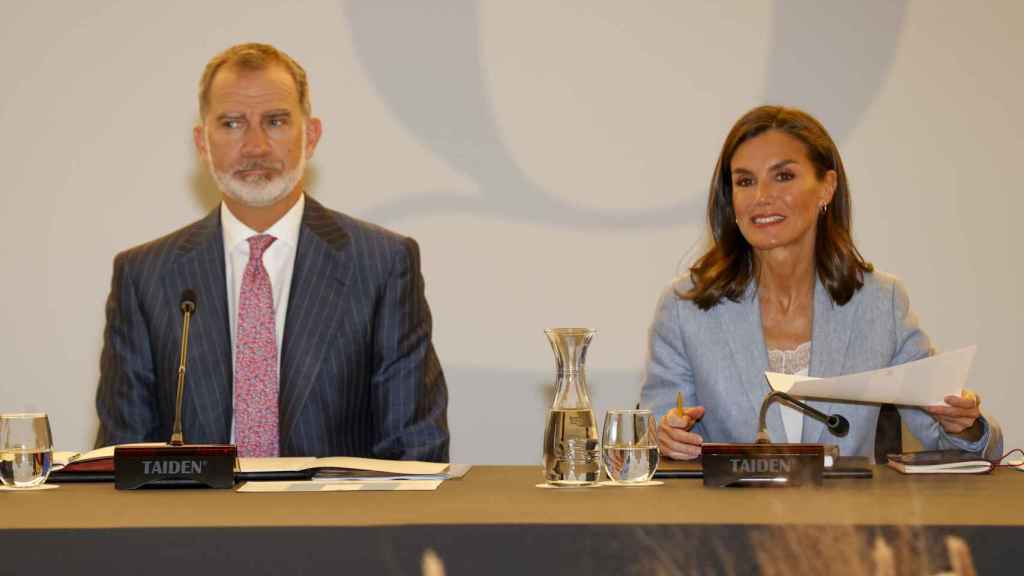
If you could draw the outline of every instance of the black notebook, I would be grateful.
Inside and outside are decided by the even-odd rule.
[[[976,453],[957,450],[927,450],[929,451],[910,452],[888,455],[888,465],[904,474],[980,474],[990,472],[994,467],[993,463]]]

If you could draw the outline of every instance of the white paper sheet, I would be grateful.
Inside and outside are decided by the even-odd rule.
[[[437,489],[443,480],[411,480],[393,481],[389,480],[381,481],[374,480],[358,482],[348,481],[337,482],[311,481],[281,481],[247,482],[235,490],[239,492],[258,493],[330,492],[335,491],[432,491]]]
[[[61,469],[73,461],[80,462],[98,460],[106,458],[113,458],[115,449],[120,446],[127,447],[154,447],[167,446],[167,443],[159,442],[147,442],[145,443],[129,443],[125,444],[104,446],[84,453],[80,453],[71,451],[54,451],[52,455],[52,464],[51,471],[56,471]]]
[[[248,473],[253,472],[297,472],[313,468],[317,466],[317,458],[313,457],[238,457],[238,467],[240,472]]]
[[[349,457],[321,457],[316,460],[317,467],[326,468],[338,468],[382,472],[407,475],[428,474],[443,474],[447,469],[449,464],[417,461],[404,461]]]
[[[976,345],[965,348],[940,354],[920,360],[883,369],[828,378],[816,378],[766,372],[766,376],[772,389],[802,397],[919,406],[944,405],[944,396],[960,394],[966,383],[968,374],[976,351]]]
[[[423,475],[428,474],[439,475],[445,473],[449,464],[427,462],[386,460],[351,457],[323,457],[319,458],[301,457],[286,457],[284,458],[239,458],[239,469],[243,472],[298,471],[316,468],[333,468],[388,473],[399,475]]]
[[[462,479],[471,469],[473,465],[465,464],[453,464],[455,463],[449,465],[447,476],[448,479]]]
[[[358,471],[334,471],[329,469],[319,472],[311,480],[318,482],[340,482],[389,481],[436,480],[460,479],[471,469],[471,465],[457,464],[449,464],[446,472],[438,474],[423,474],[407,475],[376,472],[368,472],[364,475]]]

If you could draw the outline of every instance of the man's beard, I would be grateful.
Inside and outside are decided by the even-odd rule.
[[[220,171],[215,168],[210,151],[209,141],[207,139],[207,161],[212,176],[219,189],[227,196],[250,207],[265,207],[275,204],[293,190],[303,176],[306,162],[305,135],[303,131],[300,160],[293,170],[283,171],[284,161],[251,160],[225,171]],[[250,179],[237,178],[235,173],[243,171],[259,169],[277,171],[278,175],[267,178],[261,177]]]

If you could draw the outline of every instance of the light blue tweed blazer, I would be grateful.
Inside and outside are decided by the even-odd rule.
[[[706,312],[678,296],[692,286],[689,278],[672,283],[662,294],[649,335],[648,351],[640,402],[660,417],[675,405],[676,393],[682,390],[687,406],[704,405],[706,415],[693,429],[708,442],[754,442],[762,399],[771,391],[764,374],[769,366],[754,281],[738,303],[726,299]],[[928,336],[919,327],[903,285],[893,277],[877,272],[864,274],[864,285],[843,307],[835,304],[820,280],[816,281],[809,376],[827,377],[883,368],[927,357],[934,353]],[[850,421],[850,431],[844,439],[833,436],[822,423],[805,416],[801,442],[839,444],[840,455],[873,457],[875,436],[879,406],[874,404],[813,401],[808,403],[824,412],[841,414]],[[979,441],[971,443],[947,434],[933,417],[918,407],[900,407],[900,415],[912,433],[929,449],[957,448],[981,452],[994,459],[1002,453],[1002,433],[997,423],[991,417],[982,417],[986,432]],[[786,442],[779,406],[777,402],[769,409],[767,425],[772,440]]]

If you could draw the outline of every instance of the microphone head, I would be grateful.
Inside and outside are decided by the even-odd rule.
[[[845,436],[849,430],[849,421],[844,417],[838,414],[828,415],[828,418],[826,424],[833,435],[840,437]]]
[[[194,313],[196,309],[197,296],[194,290],[188,288],[184,290],[183,289],[180,300],[180,308],[183,313]]]

